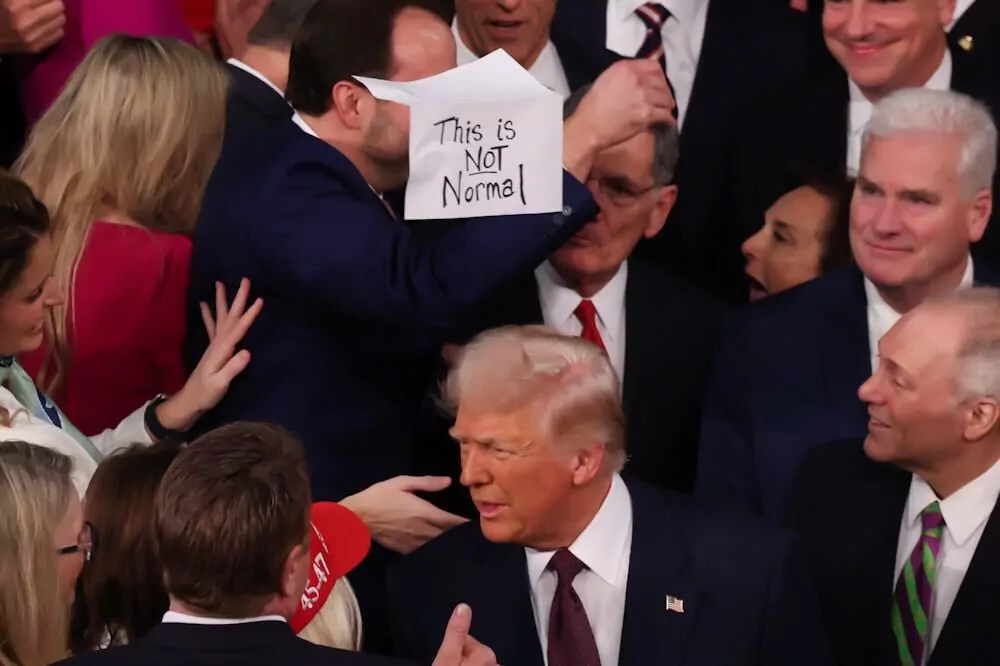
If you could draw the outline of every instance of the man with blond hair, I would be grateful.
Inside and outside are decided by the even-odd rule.
[[[401,561],[389,573],[390,624],[400,653],[421,661],[431,657],[457,599],[476,607],[472,631],[495,651],[499,663],[521,666],[621,666],[661,663],[695,666],[756,664],[814,666],[830,663],[817,613],[788,537],[742,516],[734,517],[697,508],[689,500],[619,475],[626,462],[625,425],[617,376],[606,356],[593,343],[538,326],[500,328],[481,335],[461,350],[446,381],[444,395],[457,412],[452,434],[461,448],[462,484],[469,487],[480,521],[453,529]]]
[[[806,458],[792,496],[790,521],[807,551],[839,665],[910,664],[917,666],[983,666],[996,663],[995,630],[1000,611],[1000,579],[996,563],[1000,557],[1000,513],[996,509],[1000,486],[1000,289],[976,288],[932,299],[908,313],[882,338],[878,346],[881,363],[858,392],[870,416],[866,436],[815,447]]]

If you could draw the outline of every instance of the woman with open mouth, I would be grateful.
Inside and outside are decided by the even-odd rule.
[[[851,195],[853,190],[853,182],[841,176],[823,175],[796,176],[793,182],[765,213],[763,226],[743,244],[742,251],[746,259],[746,273],[749,284],[749,300],[755,301],[806,282],[852,262],[848,233]]]

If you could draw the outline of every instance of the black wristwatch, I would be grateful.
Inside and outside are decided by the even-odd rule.
[[[155,441],[167,440],[184,441],[185,437],[184,433],[180,431],[168,429],[161,424],[156,413],[156,408],[171,396],[164,394],[159,394],[150,401],[147,406],[144,413],[144,425],[149,433]]]

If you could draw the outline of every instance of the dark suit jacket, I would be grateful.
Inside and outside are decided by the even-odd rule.
[[[656,238],[639,244],[638,254],[709,289],[741,302],[746,299],[742,256],[732,242],[725,244],[728,253],[722,254],[722,238],[735,234],[729,210],[720,204],[728,199],[729,185],[723,176],[731,159],[732,137],[747,131],[745,107],[759,96],[789,83],[805,73],[807,40],[805,17],[789,8],[787,0],[710,0],[704,37],[693,92],[680,143],[680,162],[676,178],[680,195],[666,227]],[[558,51],[571,89],[592,81],[620,56],[605,49],[607,0],[558,1],[550,35]]]
[[[756,232],[763,223],[763,213],[784,191],[790,171],[804,168],[838,172],[845,172],[849,120],[849,88],[846,73],[831,57],[827,66],[818,68],[806,79],[763,101],[751,115],[747,126],[755,129],[744,132],[733,165],[731,180],[734,184],[731,200],[737,204],[734,215],[741,227],[739,242]],[[961,58],[953,57],[952,88],[986,103],[996,113],[1000,106],[1000,86],[992,69],[972,64]],[[1000,261],[1000,207],[996,207],[984,238],[976,249],[977,254],[995,263]],[[994,181],[994,188],[1000,187],[1000,171]]]
[[[127,646],[90,652],[59,663],[66,666],[291,666],[415,666],[410,662],[379,656],[320,647],[296,637],[287,624],[275,621],[233,625],[213,626],[208,625],[160,624],[146,636]]]
[[[799,465],[811,446],[836,439],[863,437],[867,431],[868,411],[856,392],[871,375],[866,296],[861,271],[851,266],[751,305],[734,317],[722,334],[705,401],[695,494],[708,501],[739,506],[778,520]],[[982,261],[974,264],[976,283],[1000,286],[1000,276]]]
[[[8,58],[0,60],[0,168],[8,168],[18,156],[24,141],[26,128],[22,110],[19,100],[17,87],[11,65]]]
[[[815,601],[788,536],[759,525],[751,518],[709,512],[691,503],[689,499],[630,480],[628,486],[633,508],[633,528],[619,666],[743,666],[824,666],[830,663],[826,638],[820,627]],[[401,654],[425,661],[434,654],[455,603],[466,602],[473,608],[472,635],[495,651],[499,663],[520,666],[542,666],[543,659],[535,625],[523,546],[487,542],[475,521],[452,530],[395,564],[388,577],[391,627]],[[683,598],[684,613],[666,611],[665,595]]]
[[[248,277],[267,304],[244,341],[254,360],[233,384],[224,400],[198,424],[201,430],[241,419],[267,420],[284,425],[305,442],[315,499],[338,499],[409,469],[412,427],[431,368],[424,353],[439,347],[420,345],[427,330],[449,326],[487,294],[538,263],[596,213],[588,190],[567,174],[564,183],[567,215],[553,214],[475,220],[459,226],[433,243],[416,243],[405,225],[395,222],[355,168],[340,152],[289,123],[243,135],[229,133],[209,185],[194,238],[189,305],[194,322],[197,302],[211,298],[214,283],[221,280],[232,292],[241,277]],[[189,361],[194,362],[208,343],[202,327],[191,327]]]
[[[976,0],[953,27],[949,34],[949,42],[956,60],[962,62],[962,67],[969,66],[979,68],[984,75],[994,74],[1000,66],[1000,3],[983,0]]]
[[[274,126],[291,120],[294,111],[281,95],[265,83],[246,71],[227,63],[226,67],[232,81],[227,101],[226,135],[240,135],[248,131]]]
[[[701,404],[725,306],[711,296],[682,282],[651,264],[638,260],[629,260],[625,295],[626,317],[625,369],[623,387],[623,405],[627,422],[628,474],[657,486],[688,494],[693,489],[701,415]],[[500,326],[544,323],[535,277],[530,275],[488,302],[477,332]],[[436,417],[435,435],[423,450],[433,446],[439,463],[436,471],[446,470],[456,478],[460,470],[457,451],[447,432],[454,420]],[[467,490],[459,489],[464,499],[468,496]]]
[[[899,531],[912,475],[891,465],[873,462],[864,454],[862,438],[816,446],[805,459],[789,505],[790,524],[797,531],[818,590],[827,629],[833,641],[835,656],[841,666],[893,666],[898,664],[890,622],[890,613]],[[1000,615],[1000,511],[994,508],[927,666],[985,666],[997,663],[995,642],[996,620]],[[838,526],[846,526],[847,536],[836,534]]]

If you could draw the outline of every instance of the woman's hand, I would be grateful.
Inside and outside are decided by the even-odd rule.
[[[200,309],[210,343],[197,366],[182,389],[176,394],[158,406],[156,414],[161,425],[168,429],[183,432],[190,428],[201,415],[218,404],[227,391],[233,379],[243,371],[250,361],[250,353],[246,350],[236,351],[236,347],[242,340],[263,307],[263,300],[258,298],[248,309],[247,304],[250,288],[249,280],[243,279],[231,306],[227,305],[225,289],[221,283],[216,283],[216,306],[214,319],[207,304],[201,302]]]

